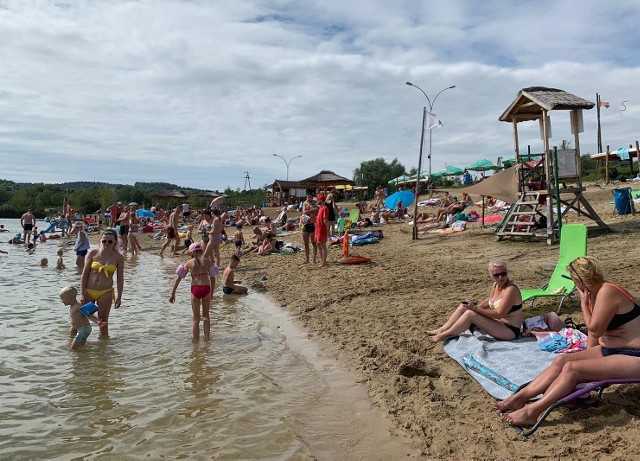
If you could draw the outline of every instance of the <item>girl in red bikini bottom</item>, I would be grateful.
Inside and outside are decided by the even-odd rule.
[[[204,255],[204,250],[200,242],[195,242],[190,245],[188,249],[193,258],[177,267],[176,272],[176,276],[171,295],[169,299],[170,303],[174,303],[178,286],[182,280],[191,272],[192,283],[191,286],[191,303],[193,315],[192,333],[194,340],[198,340],[200,332],[200,321],[202,318],[203,324],[204,340],[210,340],[210,324],[209,313],[212,293],[215,286],[215,278],[218,274],[218,267],[213,263],[209,257]]]

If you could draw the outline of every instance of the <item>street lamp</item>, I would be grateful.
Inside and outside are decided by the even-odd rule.
[[[419,188],[421,171],[422,159],[423,142],[426,118],[426,106],[423,110],[423,117],[418,166],[418,173],[415,190],[415,200],[413,226],[413,240],[418,239],[417,230],[417,215]],[[439,95],[445,91],[457,87],[454,85],[450,86],[443,89],[438,92],[432,101],[422,88],[407,81],[406,85],[414,87],[421,91],[426,98],[429,104],[429,113],[433,113],[433,107]],[[431,188],[432,182],[432,163],[431,159],[432,155],[432,129],[430,126],[429,131],[429,151],[428,149],[429,188]]]
[[[292,161],[297,158],[301,158],[303,156],[301,155],[295,156],[288,161],[283,157],[275,153],[271,155],[281,158],[284,162],[285,162],[287,170],[286,180],[288,181],[289,179],[289,167]]]

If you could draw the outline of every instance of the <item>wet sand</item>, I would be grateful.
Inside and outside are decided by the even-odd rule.
[[[367,387],[370,399],[388,415],[395,431],[406,436],[429,458],[510,458],[555,457],[575,458],[596,457],[626,458],[631,453],[640,453],[640,386],[611,387],[599,407],[573,412],[559,410],[553,413],[532,438],[525,440],[500,419],[492,404],[493,400],[463,369],[442,351],[442,346],[429,344],[424,330],[441,325],[461,298],[485,299],[491,283],[487,273],[487,262],[498,257],[510,263],[510,278],[522,288],[540,287],[546,281],[557,260],[558,246],[548,247],[544,241],[508,240],[497,243],[490,227],[481,228],[479,223],[472,223],[466,231],[447,236],[429,235],[411,241],[411,225],[395,223],[381,226],[385,237],[380,243],[355,248],[353,253],[373,258],[372,265],[340,265],[341,248],[329,249],[329,265],[319,270],[303,264],[303,254],[243,257],[236,277],[255,290],[263,290],[304,324],[310,333],[336,352]],[[614,217],[612,204],[612,185],[605,189],[589,187],[585,195],[604,221],[611,225],[613,233],[589,236],[588,253],[601,259],[610,280],[636,293],[640,293],[640,281],[635,272],[640,251],[636,244],[640,237],[640,216]],[[525,318],[555,309],[554,302],[538,301],[534,310],[527,304]],[[560,314],[579,320],[581,316],[577,299],[572,296]],[[297,233],[277,238],[302,246],[301,234]],[[160,245],[144,235],[140,240],[148,252]],[[228,261],[234,246],[228,245],[222,249],[222,264]],[[567,222],[584,222],[574,213],[569,213]],[[279,210],[273,209],[268,212],[275,217]]]

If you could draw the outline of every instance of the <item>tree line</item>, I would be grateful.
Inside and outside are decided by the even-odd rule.
[[[163,207],[172,207],[186,200],[193,209],[204,208],[209,204],[212,198],[204,189],[182,188],[174,184],[158,182],[138,182],[133,185],[113,184],[98,182],[71,182],[59,184],[31,183],[19,183],[0,179],[0,218],[18,218],[30,207],[37,217],[41,218],[52,213],[62,211],[65,196],[70,206],[77,212],[83,214],[90,214],[105,210],[112,204],[119,201],[125,204],[135,202],[141,207],[149,208],[153,203],[158,203]],[[224,203],[229,207],[259,205],[264,202],[265,195],[262,189],[239,191],[228,188],[223,192],[227,197]],[[154,193],[164,189],[177,190],[189,195],[187,199],[165,199],[151,198]]]

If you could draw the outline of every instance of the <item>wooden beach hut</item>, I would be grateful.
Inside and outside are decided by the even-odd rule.
[[[339,185],[355,185],[354,181],[350,180],[331,171],[327,170],[322,170],[317,174],[305,179],[300,182],[307,187],[326,190]]]
[[[271,186],[273,195],[272,197],[272,201],[281,206],[286,202],[290,204],[298,202],[306,197],[307,188],[305,184],[297,181],[289,181],[276,179]]]
[[[172,206],[177,203],[181,202],[190,196],[181,191],[173,189],[163,189],[152,194],[152,201],[160,201]]]
[[[516,161],[521,164],[521,158],[518,131],[518,123],[536,121],[540,124],[543,153],[529,154],[528,162],[534,161],[539,168],[519,168],[519,198],[512,206],[497,230],[498,239],[508,236],[544,237],[550,245],[558,239],[563,215],[572,210],[596,223],[599,228],[609,230],[608,226],[604,223],[583,195],[584,189],[581,178],[579,133],[583,131],[582,111],[593,108],[595,103],[558,89],[537,86],[525,88],[519,91],[515,99],[498,119],[512,124]],[[559,150],[550,146],[551,130],[550,111],[565,111],[569,112],[574,148]],[[542,216],[546,218],[546,229],[540,233],[537,229],[536,218]],[[538,170],[541,177],[532,177]],[[531,187],[534,183],[540,187]]]

